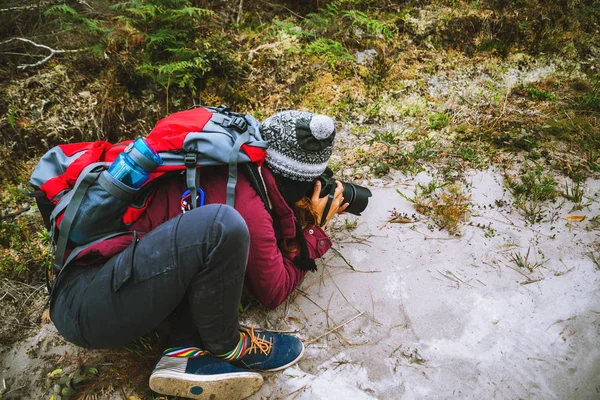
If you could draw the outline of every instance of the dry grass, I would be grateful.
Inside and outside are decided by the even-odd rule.
[[[40,285],[34,286],[11,279],[4,278],[0,280],[0,322],[0,345],[8,345],[29,335],[35,332],[39,324],[43,306],[47,297],[45,285]]]
[[[446,229],[451,235],[460,235],[460,228],[464,223],[468,221],[471,205],[470,201],[471,193],[465,191],[465,190],[459,183],[449,184],[446,182],[440,183],[436,180],[434,180],[425,185],[419,184],[415,187],[413,197],[408,196],[398,191],[399,194],[411,202],[419,213],[430,216],[440,229]]]

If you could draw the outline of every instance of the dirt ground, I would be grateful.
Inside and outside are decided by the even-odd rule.
[[[430,175],[424,172],[410,178],[401,174],[374,183],[372,200],[362,217],[339,217],[331,228],[335,245],[320,264],[319,272],[309,274],[293,299],[271,313],[257,307],[244,315],[243,323],[293,332],[303,339],[308,351],[299,364],[280,373],[266,375],[265,384],[251,399],[396,399],[459,398],[598,399],[600,393],[600,268],[591,251],[597,245],[598,231],[588,219],[576,223],[564,219],[571,214],[568,201],[552,206],[550,222],[529,226],[512,207],[495,205],[511,202],[497,170],[468,171],[466,180],[471,183],[472,223],[463,226],[459,237],[433,227],[429,218],[421,216],[411,223],[387,222],[394,207],[400,213],[414,214],[413,205],[396,192],[410,193],[416,184],[429,181]],[[7,387],[3,399],[50,398],[53,388],[46,385],[48,372],[101,352],[91,352],[71,346],[58,337],[52,324],[43,324],[36,335],[1,352],[0,379]],[[587,181],[591,206],[574,214],[590,217],[599,213],[600,179]],[[120,389],[105,387],[106,396],[88,398],[129,398],[135,394],[128,386]],[[517,253],[525,256],[533,271],[518,267],[510,256]]]

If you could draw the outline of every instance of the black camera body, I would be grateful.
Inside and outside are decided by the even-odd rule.
[[[358,216],[364,211],[368,204],[368,200],[372,195],[371,191],[367,188],[340,180],[343,187],[343,193],[344,203],[349,203],[348,207],[345,211]],[[334,193],[336,188],[336,179],[333,178],[333,173],[328,167],[323,174],[317,178],[321,183],[321,187],[320,198],[325,197]]]

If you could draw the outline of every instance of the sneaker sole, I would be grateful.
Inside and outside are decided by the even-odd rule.
[[[161,394],[179,396],[192,399],[197,399],[201,400],[205,399],[216,400],[220,399],[229,400],[246,398],[258,390],[263,385],[263,379],[260,374],[253,372],[240,372],[212,375],[196,375],[164,370],[155,372],[150,376],[149,386],[153,391]]]

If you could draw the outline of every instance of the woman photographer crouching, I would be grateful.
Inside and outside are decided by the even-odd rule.
[[[239,174],[235,192],[235,209],[226,206],[227,167],[207,167],[200,169],[200,186],[204,191],[206,205],[186,211],[182,207],[181,194],[187,189],[184,177],[178,173],[155,182],[148,207],[129,229],[136,236],[110,238],[86,248],[60,278],[51,302],[51,317],[60,333],[68,340],[83,347],[102,348],[123,346],[154,329],[177,309],[179,317],[168,339],[167,348],[156,364],[150,378],[150,388],[159,393],[192,398],[244,398],[259,389],[263,377],[255,371],[273,371],[283,369],[297,362],[304,350],[302,343],[293,336],[269,332],[240,329],[238,311],[243,286],[267,308],[276,308],[293,292],[308,271],[316,269],[314,259],[322,256],[332,244],[323,229],[335,214],[344,211],[343,186],[338,180],[331,197],[320,197],[322,183],[316,180],[325,170],[333,147],[335,132],[334,121],[326,116],[297,111],[283,111],[267,119],[260,127],[263,138],[269,142],[266,161],[259,174]],[[95,222],[91,218],[80,223],[102,223],[97,214]]]

